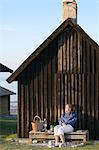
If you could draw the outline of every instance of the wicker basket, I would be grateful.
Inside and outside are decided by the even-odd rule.
[[[35,132],[40,131],[42,131],[43,127],[43,122],[40,117],[36,115],[33,120],[33,122],[31,122],[32,126],[32,130]]]

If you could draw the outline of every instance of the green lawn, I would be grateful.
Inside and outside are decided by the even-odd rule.
[[[5,135],[12,134],[17,132],[17,119],[15,118],[9,118],[11,117],[8,118],[4,117],[0,117],[0,135]]]

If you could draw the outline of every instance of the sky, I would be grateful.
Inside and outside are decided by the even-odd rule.
[[[48,37],[61,23],[62,11],[62,0],[10,0],[0,0],[0,62],[15,71],[30,54]],[[99,44],[99,28],[98,30],[99,24],[99,0],[76,0],[76,1],[78,5],[78,23],[85,31],[86,32]],[[5,86],[5,87],[10,89],[15,92],[17,92],[17,83],[13,82],[14,83],[9,84],[5,81],[8,76],[9,78],[10,73],[0,73],[0,85]],[[13,97],[16,99],[16,96]]]

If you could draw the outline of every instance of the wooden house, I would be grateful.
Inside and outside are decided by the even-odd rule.
[[[0,115],[10,115],[10,95],[16,94],[14,92],[10,91],[9,90],[4,88],[0,86]]]
[[[49,123],[56,122],[58,118],[64,112],[64,108],[66,103],[70,103],[75,105],[77,109],[78,119],[77,125],[77,129],[88,129],[90,133],[90,137],[95,139],[99,138],[99,45],[77,24],[75,19],[70,16],[70,18],[66,18],[64,22],[39,46],[22,64],[7,80],[10,84],[13,81],[18,81],[18,137],[28,137],[28,134],[31,129],[31,122],[36,114],[40,116],[42,119],[47,118]],[[72,7],[70,4],[67,6]],[[70,3],[74,3],[74,1]]]

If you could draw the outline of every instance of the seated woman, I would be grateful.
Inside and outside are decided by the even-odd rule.
[[[70,104],[66,104],[65,109],[65,113],[62,115],[61,116],[59,120],[59,125],[55,126],[54,130],[55,142],[55,146],[64,146],[65,142],[64,133],[69,133],[74,131],[74,127],[76,122],[77,122],[77,115],[73,110],[73,106]],[[59,137],[61,139],[62,143],[59,143]]]

